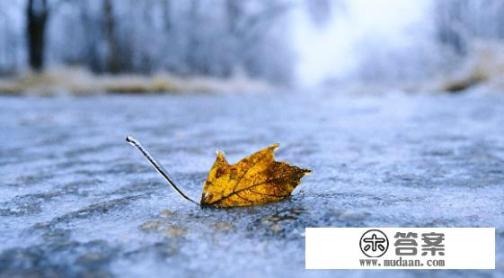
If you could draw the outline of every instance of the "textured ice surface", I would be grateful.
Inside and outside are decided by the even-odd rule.
[[[24,275],[65,276],[85,275],[135,277],[182,277],[260,277],[335,276],[374,277],[377,273],[389,276],[471,276],[504,275],[504,96],[419,96],[387,95],[378,97],[354,96],[277,94],[248,96],[115,96],[72,98],[0,98],[0,276]],[[497,228],[497,271],[410,271],[377,272],[371,271],[304,271],[304,228],[326,226],[477,226]],[[198,200],[206,173],[213,162],[216,150],[221,148],[232,162],[270,143],[281,143],[276,157],[312,169],[314,174],[305,178],[290,200],[265,206],[224,210],[202,209],[180,198],[124,139],[133,134],[158,159],[190,196]]]

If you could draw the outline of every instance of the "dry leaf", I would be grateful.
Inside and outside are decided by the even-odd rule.
[[[283,200],[290,196],[292,192],[300,182],[302,177],[311,172],[309,170],[290,165],[284,162],[279,162],[274,160],[274,152],[278,145],[273,144],[231,165],[227,162],[222,152],[218,152],[216,160],[211,168],[203,188],[202,198],[199,204],[203,207],[216,207],[221,208],[251,206],[264,204]],[[147,159],[153,166],[183,198],[197,204],[197,203],[180,190],[178,186],[171,179],[166,171],[141,145],[138,141],[131,137],[127,137],[126,141],[138,148]]]
[[[222,208],[227,207],[247,206],[260,205],[268,203],[280,201],[290,196],[292,192],[299,183],[302,177],[311,171],[290,165],[284,162],[278,162],[274,160],[274,151],[279,145],[274,144],[255,153],[241,160],[235,164],[230,165],[226,160],[222,152],[218,152],[217,157],[209,173],[203,188],[203,192],[200,204],[203,206],[210,206]]]

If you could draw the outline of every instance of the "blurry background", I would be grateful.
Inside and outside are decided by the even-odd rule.
[[[346,271],[339,276],[350,277],[504,277],[504,77],[504,0],[99,0],[5,0],[0,2],[0,277],[194,277],[196,272],[201,277],[336,277],[340,272],[304,270],[304,227],[496,227],[496,271],[468,271],[390,272]],[[280,143],[277,158],[313,170],[285,202],[240,209],[206,210],[182,200],[124,139],[129,135],[136,137],[163,165],[187,194],[198,201],[202,186],[219,148],[232,163],[274,142]]]
[[[72,73],[72,79],[89,71],[98,74],[165,74],[156,81],[171,76],[186,77],[203,76],[222,80],[236,78],[259,80],[277,85],[304,86],[365,83],[399,87],[410,90],[461,90],[480,82],[490,80],[503,73],[502,40],[504,36],[504,2],[497,0],[449,0],[443,1],[355,0],[190,0],[186,1],[166,0],[124,1],[112,0],[14,0],[0,2],[0,75],[4,77],[3,91],[17,91],[25,89],[19,83],[5,82],[5,77],[16,77],[29,71],[54,71],[50,81],[57,83],[57,76]],[[159,89],[171,89],[165,85]],[[79,88],[86,87],[85,82]]]

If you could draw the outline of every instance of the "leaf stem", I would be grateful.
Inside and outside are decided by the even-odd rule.
[[[151,164],[155,169],[158,173],[160,173],[177,192],[185,199],[189,201],[198,205],[200,204],[198,203],[192,199],[182,192],[179,188],[172,180],[169,176],[167,172],[150,154],[147,150],[143,148],[139,141],[138,141],[134,138],[130,136],[129,135],[126,139],[127,142],[138,149]]]

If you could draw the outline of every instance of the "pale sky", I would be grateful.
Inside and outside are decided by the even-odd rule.
[[[297,70],[297,77],[301,84],[307,86],[316,85],[329,77],[343,77],[354,69],[358,59],[354,50],[356,46],[362,43],[366,37],[372,36],[384,41],[382,47],[397,47],[411,40],[411,31],[415,28],[415,36],[418,36],[418,29],[425,29],[426,20],[431,2],[430,0],[409,1],[401,0],[345,0],[346,11],[335,13],[331,21],[322,29],[312,24],[305,13],[300,10],[293,12],[294,30],[294,42],[299,58]]]

